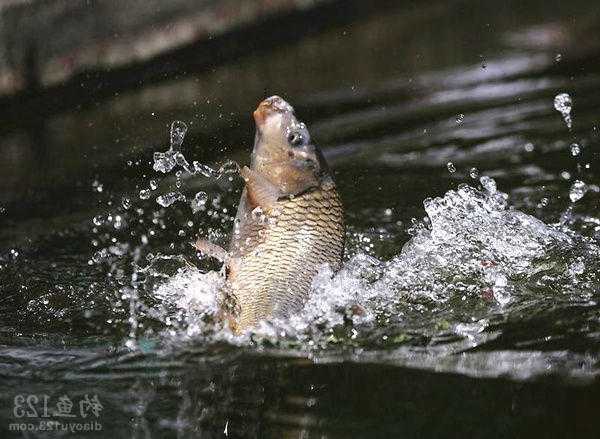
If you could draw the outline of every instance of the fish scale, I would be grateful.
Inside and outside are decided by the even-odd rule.
[[[329,188],[320,188],[287,200],[279,201],[274,209],[260,225],[256,221],[244,228],[244,232],[237,237],[237,241],[244,242],[248,239],[257,245],[249,252],[240,257],[240,262],[228,278],[228,291],[233,297],[239,311],[236,320],[238,328],[249,327],[268,317],[284,317],[300,310],[308,296],[312,280],[321,265],[330,264],[335,271],[340,267],[343,252],[345,232],[343,218],[343,208],[335,187],[331,184]],[[257,235],[262,230],[262,236]]]

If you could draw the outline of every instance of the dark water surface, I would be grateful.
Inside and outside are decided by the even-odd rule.
[[[67,110],[52,100],[11,115],[0,128],[0,375],[0,428],[4,436],[55,437],[66,432],[9,433],[9,424],[23,420],[14,410],[18,395],[48,397],[51,419],[72,422],[99,421],[103,431],[73,433],[79,437],[523,437],[562,437],[597,434],[600,403],[600,152],[600,47],[595,37],[600,29],[600,12],[586,2],[419,2],[393,7],[363,18],[205,70],[184,69],[179,77],[116,92],[89,102],[95,91],[83,89],[85,104]],[[199,261],[189,244],[199,234],[226,243],[241,187],[233,162],[247,164],[253,138],[251,112],[263,97],[278,93],[293,103],[331,163],[345,205],[349,234],[345,266],[339,274],[321,273],[304,312],[289,322],[269,322],[252,334],[237,338],[212,326],[219,277],[210,261]],[[179,149],[188,162],[211,166],[193,175],[179,164],[165,173],[153,169],[155,152],[169,152],[169,126],[177,119],[189,128]],[[103,404],[98,416],[82,417],[77,404],[88,395]],[[73,402],[76,418],[56,418],[56,402],[65,395]],[[571,113],[555,110],[555,97],[566,92],[572,102]],[[358,303],[365,315],[348,313]],[[41,417],[26,418],[38,426]]]

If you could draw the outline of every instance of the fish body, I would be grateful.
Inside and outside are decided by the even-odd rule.
[[[305,125],[296,119],[293,108],[281,98],[274,96],[263,101],[254,113],[257,130],[251,165],[240,172],[246,184],[241,197],[228,252],[200,240],[196,246],[205,253],[224,259],[226,266],[226,279],[223,304],[231,327],[236,333],[252,327],[262,320],[274,317],[287,317],[301,310],[309,294],[312,281],[321,266],[328,263],[334,270],[339,269],[344,251],[345,231],[342,205],[329,169],[319,149],[311,141]]]

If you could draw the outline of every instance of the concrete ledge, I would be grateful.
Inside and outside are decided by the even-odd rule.
[[[12,95],[28,90],[43,89],[63,83],[78,74],[88,71],[105,71],[146,61],[172,50],[221,35],[235,28],[294,11],[311,8],[331,0],[85,0],[6,0],[0,4],[0,96]]]

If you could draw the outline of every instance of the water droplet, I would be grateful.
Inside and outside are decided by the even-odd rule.
[[[127,197],[123,197],[122,200],[122,205],[124,209],[129,209],[131,206],[131,200]]]
[[[488,176],[483,176],[480,178],[480,182],[482,186],[488,193],[492,194],[496,192],[497,190],[497,186],[495,180]]]
[[[477,179],[479,175],[479,172],[477,168],[474,167],[470,169],[470,177],[474,179]]]
[[[581,199],[584,196],[588,189],[588,187],[583,181],[577,180],[572,184],[572,185],[570,189],[569,196],[570,200],[574,203]]]
[[[572,143],[570,147],[571,155],[575,157],[576,156],[578,156],[581,152],[581,148],[579,144],[575,143]]]
[[[153,169],[158,172],[167,173],[171,171],[176,165],[175,154],[174,152],[169,150],[165,152],[155,152],[153,158],[154,160]]]
[[[555,58],[555,62],[559,63],[562,59],[562,54],[558,53],[557,55],[556,53],[554,60]]]
[[[170,130],[170,142],[171,150],[179,150],[183,142],[186,133],[188,128],[186,124],[182,121],[177,120],[172,122]]]
[[[177,171],[175,175],[176,177],[176,186],[177,188],[181,188],[182,184],[181,177],[182,173],[181,171]]]
[[[461,113],[456,118],[456,124],[460,125],[461,124],[463,123],[465,115]]]
[[[149,190],[147,189],[141,189],[139,193],[139,198],[143,200],[146,200],[150,198],[151,194]]]
[[[572,120],[570,115],[572,108],[572,99],[568,93],[561,93],[556,96],[554,100],[554,108],[561,113],[562,117],[566,124],[569,129],[572,127]]]
[[[191,204],[192,212],[195,213],[198,211],[203,209],[208,199],[208,195],[206,192],[200,191],[195,194],[195,195],[193,200]]]
[[[549,202],[549,199],[547,197],[543,197],[540,201],[537,206],[538,208],[542,208],[547,206]]]
[[[193,161],[192,165],[193,167],[193,173],[196,174],[200,174],[208,178],[215,177],[217,173],[214,169],[197,161]]]
[[[533,152],[535,148],[534,144],[530,142],[529,142],[524,145],[525,152]]]
[[[565,180],[569,180],[571,178],[571,174],[567,171],[562,171],[560,174],[561,178]]]
[[[158,188],[158,184],[157,184],[156,180],[152,179],[149,181],[149,185],[151,189],[152,190],[156,190]]]
[[[185,197],[182,193],[178,192],[171,192],[157,197],[156,202],[163,207],[168,207],[170,206],[177,201],[185,201]]]
[[[219,169],[218,173],[219,177],[223,175],[238,173],[239,171],[239,166],[235,161],[229,160],[223,164]]]
[[[100,193],[103,192],[103,184],[98,181],[99,180],[94,180],[92,184],[92,186],[95,190],[96,191]]]
[[[456,168],[452,161],[447,163],[447,168],[450,173],[454,173],[456,172]]]

